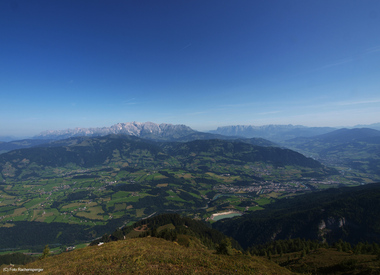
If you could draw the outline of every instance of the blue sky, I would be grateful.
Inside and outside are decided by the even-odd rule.
[[[43,131],[80,127],[102,127],[130,121],[183,124],[202,131],[228,125],[300,124],[308,126],[348,126],[380,122],[380,1],[319,0],[315,1],[293,0],[206,1],[188,0],[159,1],[35,0],[1,0],[0,5],[0,135],[31,136]]]

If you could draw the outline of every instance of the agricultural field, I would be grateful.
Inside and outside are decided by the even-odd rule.
[[[172,211],[181,212],[206,218],[212,214],[225,209],[233,209],[243,212],[256,210],[253,206],[258,206],[262,207],[274,200],[279,196],[307,192],[311,189],[330,187],[337,183],[332,180],[323,182],[311,180],[305,185],[299,170],[291,167],[277,169],[272,166],[261,163],[257,164],[243,167],[230,165],[228,169],[229,173],[221,173],[215,172],[223,170],[220,164],[209,168],[213,172],[191,172],[180,169],[167,169],[159,170],[139,169],[107,168],[71,171],[68,175],[59,177],[35,178],[27,180],[9,181],[1,184],[0,195],[0,226],[8,225],[15,221],[35,221],[44,222],[87,223],[106,224],[110,219],[128,217],[126,220],[136,220],[157,212],[165,212]],[[258,177],[263,178],[264,182],[256,182]],[[282,182],[275,182],[281,176]],[[205,211],[209,208],[215,209],[212,211]]]
[[[185,143],[170,143],[154,144],[124,136],[122,137],[103,137],[88,139],[67,140],[68,145],[64,147],[34,148],[15,151],[0,155],[2,165],[0,187],[0,230],[5,234],[15,234],[14,241],[18,243],[17,232],[23,228],[43,224],[56,242],[72,242],[69,235],[56,237],[65,227],[67,232],[78,232],[71,237],[86,241],[111,229],[161,213],[177,213],[208,221],[214,213],[233,211],[243,214],[261,210],[277,199],[342,185],[359,185],[358,181],[347,179],[337,171],[295,152],[274,147],[262,147],[228,141],[214,140],[197,141]],[[4,241],[0,246],[12,245]],[[15,229],[11,232],[5,230],[11,227]]]

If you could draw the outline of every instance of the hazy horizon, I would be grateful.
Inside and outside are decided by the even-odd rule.
[[[206,131],[229,125],[302,125],[312,127],[352,127],[359,124],[367,125],[379,122],[380,112],[380,39],[379,30],[380,22],[380,1],[302,1],[298,0],[248,1],[120,1],[89,1],[5,0],[0,2],[0,58],[2,62],[0,77],[1,104],[0,113],[0,136],[30,137],[47,130],[107,127],[115,124],[135,121],[186,125],[198,131]]]
[[[297,124],[266,124],[262,125],[244,124],[225,125],[219,126],[213,129],[197,129],[193,128],[188,125],[184,126],[188,126],[194,130],[201,132],[210,132],[216,130],[220,127],[239,126],[258,126],[256,127],[265,126],[272,126],[270,125],[279,126],[286,126],[290,125],[293,126],[316,127],[329,127],[338,129],[347,128],[351,128],[366,127],[370,128],[371,125],[376,126],[376,127],[372,129],[378,129],[380,125],[380,122],[376,123],[365,125],[357,124],[359,125],[354,125],[332,126],[309,126]],[[105,126],[89,127],[77,127],[61,129],[46,129],[40,132],[33,135],[27,136],[2,135],[0,135],[0,141],[7,141],[24,139],[33,138],[41,134],[44,134],[51,131],[60,131],[73,130],[81,128],[91,129],[100,128],[105,128],[113,126],[114,124],[112,125]],[[118,122],[121,123],[134,123],[132,122],[140,123],[144,123],[149,122],[156,123],[151,121],[141,122],[136,121],[132,121],[130,122]],[[158,123],[156,124],[160,124],[162,123]]]

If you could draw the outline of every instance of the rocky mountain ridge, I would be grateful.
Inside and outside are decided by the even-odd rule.
[[[51,130],[45,131],[34,137],[34,138],[39,139],[63,139],[72,137],[85,136],[103,136],[111,134],[124,134],[136,136],[146,138],[156,138],[167,139],[176,138],[188,135],[197,132],[186,125],[177,125],[162,123],[163,124],[158,124],[151,122],[147,122],[143,123],[139,122],[128,122],[126,123],[118,123],[109,127],[85,128],[79,128],[60,130]]]

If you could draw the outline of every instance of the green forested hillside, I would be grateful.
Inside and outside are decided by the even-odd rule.
[[[380,215],[380,183],[363,186],[346,188],[331,189],[324,191],[304,195],[292,198],[278,200],[277,202],[267,206],[265,210],[252,213],[241,217],[223,220],[216,222],[213,226],[227,235],[233,237],[245,248],[256,244],[265,243],[273,240],[295,238],[303,238],[329,242],[330,243],[338,241],[340,239],[351,243],[366,242],[380,242],[380,223],[378,218]]]
[[[90,168],[103,165],[120,166],[136,166],[141,168],[162,167],[172,166],[177,167],[184,167],[195,158],[200,159],[204,164],[219,163],[231,163],[240,165],[256,162],[264,162],[280,167],[296,165],[307,168],[323,168],[320,163],[293,151],[276,147],[265,147],[252,145],[245,142],[238,142],[222,140],[200,140],[183,143],[158,143],[131,136],[119,135],[111,135],[111,136],[90,138],[86,137],[72,138],[55,142],[42,147],[38,147],[16,150],[0,155],[0,163],[2,167],[1,175],[2,179],[25,179],[38,176],[54,176],[56,168],[72,168]]]
[[[287,147],[301,152],[306,155],[311,156],[329,166],[334,167],[340,170],[343,175],[365,180],[365,178],[369,178],[372,182],[380,180],[380,131],[372,129],[362,128],[357,129],[340,129],[326,134],[313,137],[292,139],[282,143]]]
[[[125,226],[114,231],[110,236],[107,235],[95,240],[90,244],[95,245],[101,242],[106,242],[122,240],[126,238],[135,237],[145,237],[149,236],[163,238],[172,241],[178,241],[187,246],[192,245],[189,237],[193,237],[200,241],[204,246],[214,250],[227,236],[219,231],[214,229],[203,221],[194,219],[176,214],[162,214],[139,221],[130,226]],[[241,250],[241,246],[234,239],[230,239],[233,248]]]
[[[312,168],[319,168],[323,167],[320,163],[288,149],[283,149],[276,147],[265,147],[252,145],[244,142],[228,142],[220,140],[200,140],[184,143],[178,143],[174,146],[170,144],[164,148],[172,155],[186,163],[197,157],[207,156],[209,153],[211,156],[220,157],[229,160],[233,163],[243,164],[250,162],[257,162],[261,161],[278,166],[294,165]]]

